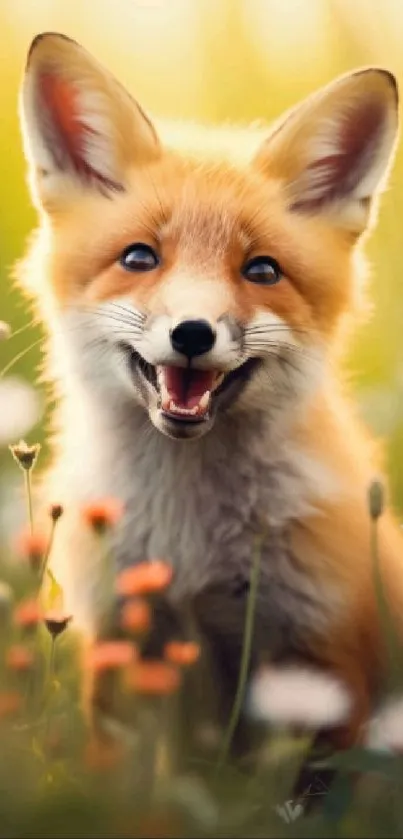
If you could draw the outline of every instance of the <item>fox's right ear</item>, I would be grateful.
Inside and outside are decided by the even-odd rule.
[[[20,115],[25,152],[30,166],[32,188],[35,201],[49,212],[60,210],[77,197],[77,189],[99,190],[105,193],[124,190],[128,171],[131,167],[145,165],[158,157],[161,148],[153,126],[139,106],[110,74],[78,44],[62,35],[47,33],[35,38],[30,49],[20,99]]]
[[[398,125],[398,95],[396,78],[384,68],[369,67],[345,75],[323,88],[293,109],[260,149],[254,163],[263,173],[277,179],[281,185],[288,208],[291,212],[311,215],[326,214],[330,223],[356,237],[364,231],[373,216],[373,208],[386,181],[395,154]]]

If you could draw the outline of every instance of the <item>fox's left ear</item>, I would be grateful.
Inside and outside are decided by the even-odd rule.
[[[283,183],[289,210],[302,213],[331,213],[332,223],[358,235],[367,227],[374,196],[384,184],[392,161],[396,143],[398,120],[398,102],[397,81],[391,73],[383,69],[369,68],[345,76],[321,90],[292,110],[259,150],[254,162],[263,171]]]
[[[67,207],[74,207],[77,199],[77,190],[99,190],[109,194],[124,190],[128,172],[133,167],[147,165],[160,155],[160,144],[152,124],[137,103],[107,70],[103,67],[79,44],[58,33],[45,33],[34,39],[30,49],[21,92],[20,117],[26,155],[30,166],[31,184],[35,200],[51,213]]]

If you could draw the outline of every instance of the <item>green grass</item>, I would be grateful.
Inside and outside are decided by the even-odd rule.
[[[403,756],[361,747],[331,756],[312,748],[314,737],[311,728],[259,723],[252,754],[235,759],[231,751],[231,742],[244,695],[259,564],[259,545],[256,545],[252,586],[246,620],[244,651],[233,712],[224,728],[207,729],[201,705],[193,704],[186,729],[193,737],[183,736],[182,700],[197,662],[189,668],[165,661],[161,664],[177,674],[178,684],[161,679],[159,689],[129,678],[131,672],[139,674],[145,627],[116,646],[101,648],[103,664],[114,676],[115,708],[125,708],[125,724],[103,720],[108,737],[101,745],[83,712],[81,699],[82,661],[79,644],[66,615],[48,611],[60,594],[52,583],[50,599],[42,602],[43,616],[23,604],[37,603],[41,580],[47,572],[48,545],[30,541],[30,516],[28,512],[26,537],[22,540],[17,563],[2,558],[0,594],[0,837],[92,837],[282,837],[401,837],[403,824],[403,803],[400,791],[403,780]],[[370,489],[368,527],[372,527],[372,551],[378,599],[384,617],[384,602],[377,562],[377,524],[383,508],[382,489],[378,483]],[[118,665],[118,651],[131,649],[138,651],[140,663]],[[311,777],[296,798],[295,783],[303,767],[311,770]],[[18,448],[13,454],[29,468],[30,449]],[[101,550],[110,526],[107,521],[98,531]],[[403,743],[403,705],[395,733]],[[50,514],[49,539],[57,526],[58,516]],[[394,662],[402,663],[402,651],[394,646]],[[325,770],[335,773],[331,785],[322,777]],[[296,720],[299,717],[299,695],[295,696]],[[151,609],[156,599],[143,594]],[[95,667],[94,658],[89,658],[86,667]]]

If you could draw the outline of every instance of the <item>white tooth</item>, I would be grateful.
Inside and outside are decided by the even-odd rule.
[[[198,405],[191,409],[184,408],[176,405],[173,400],[170,400],[169,405],[164,409],[173,413],[188,416],[193,416],[197,414],[198,410]]]
[[[157,379],[161,400],[161,407],[165,410],[169,410],[170,395],[166,386],[165,381],[165,375],[164,370],[161,366],[156,368],[157,375]]]
[[[203,395],[200,400],[197,407],[203,411],[207,409],[210,400],[211,394],[211,393],[208,389]]]
[[[170,400],[170,396],[168,391],[165,385],[165,382],[160,381],[159,384],[161,398],[161,402],[164,409],[165,409],[167,405],[169,405]]]
[[[220,386],[224,379],[224,373],[222,373],[217,376],[214,382],[214,389],[218,388]]]

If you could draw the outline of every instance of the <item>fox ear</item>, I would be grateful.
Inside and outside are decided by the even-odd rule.
[[[109,192],[124,190],[128,167],[149,163],[159,155],[159,143],[153,126],[137,104],[110,74],[102,67],[77,43],[59,34],[48,33],[37,37],[31,45],[20,100],[20,113],[25,152],[31,168],[31,180],[35,197],[50,211],[64,205],[75,194],[77,186]]]
[[[259,150],[254,162],[263,171],[282,182],[286,191],[286,199],[290,210],[303,213],[331,212],[333,223],[358,235],[367,226],[373,197],[385,181],[393,156],[398,126],[398,97],[396,80],[391,73],[383,69],[369,68],[345,76],[320,91],[292,110]]]

